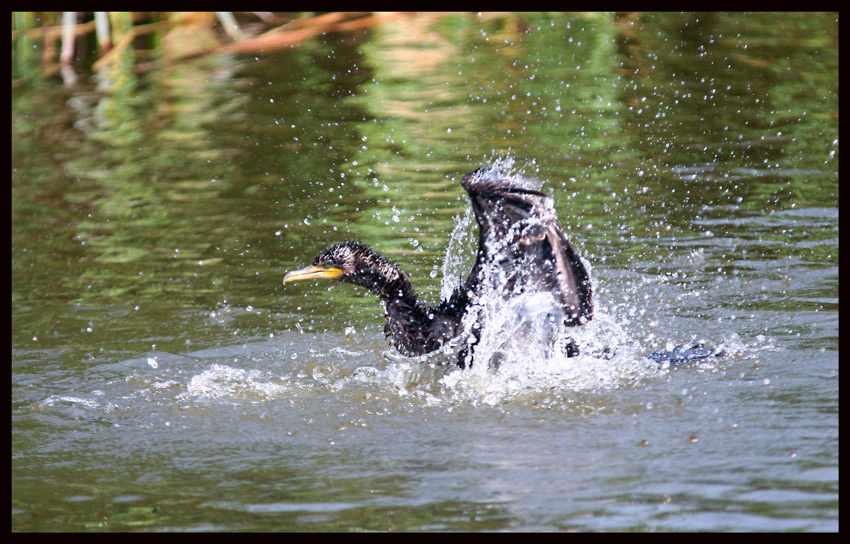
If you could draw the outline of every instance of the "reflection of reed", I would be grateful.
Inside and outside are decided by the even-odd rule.
[[[41,62],[44,75],[49,76],[72,65],[76,52],[75,41],[95,31],[97,42],[97,59],[91,67],[97,72],[116,59],[140,37],[159,32],[170,33],[177,29],[196,31],[211,31],[217,21],[224,35],[217,34],[214,41],[184,49],[177,54],[169,54],[167,62],[220,53],[257,53],[274,51],[300,44],[305,40],[326,33],[346,33],[364,29],[386,20],[412,16],[408,13],[333,12],[320,15],[275,15],[264,12],[251,13],[268,29],[257,35],[257,25],[252,22],[247,29],[242,29],[231,12],[179,13],[138,13],[94,12],[92,21],[80,21],[83,14],[79,12],[65,12],[53,15],[61,18],[61,23],[51,26],[33,27],[37,19],[30,13],[21,13],[15,20],[12,39],[44,40]],[[152,69],[164,61],[136,65],[136,71]]]

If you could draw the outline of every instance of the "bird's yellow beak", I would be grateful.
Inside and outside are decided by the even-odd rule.
[[[343,272],[341,269],[329,266],[319,266],[311,265],[301,269],[289,272],[283,277],[283,284],[293,281],[315,279],[337,279]]]

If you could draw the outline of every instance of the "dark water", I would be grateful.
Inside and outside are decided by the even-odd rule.
[[[326,35],[276,55],[206,57],[138,74],[128,61],[66,87],[15,58],[12,112],[12,530],[492,530],[833,531],[838,524],[838,15],[809,14],[466,16],[396,18],[358,34]],[[358,238],[400,262],[425,300],[437,301],[445,276],[464,275],[475,241],[459,177],[505,156],[520,170],[546,181],[565,231],[593,267],[597,317],[578,333],[583,343],[616,348],[615,359],[541,360],[530,347],[492,372],[480,366],[464,372],[387,360],[380,306],[373,297],[352,286],[311,283],[281,286],[284,272],[307,264],[320,248],[338,240]],[[696,338],[727,349],[722,360],[671,370],[657,369],[640,356]]]

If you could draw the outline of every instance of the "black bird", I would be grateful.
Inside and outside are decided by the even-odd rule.
[[[418,356],[437,350],[463,332],[462,318],[474,306],[473,301],[485,290],[497,289],[505,296],[527,292],[551,292],[560,306],[564,326],[579,326],[591,320],[593,315],[592,290],[589,275],[576,250],[559,229],[551,197],[539,190],[541,182],[527,178],[503,176],[495,166],[465,175],[460,182],[469,195],[479,228],[479,236],[476,260],[466,281],[436,307],[426,306],[418,300],[408,275],[377,252],[357,241],[337,243],[321,251],[310,266],[285,274],[283,283],[299,280],[325,278],[356,284],[377,294],[384,302],[386,319],[385,334],[398,351],[407,356]],[[566,349],[569,356],[578,355],[576,344],[570,342]],[[463,353],[458,365],[465,366]]]

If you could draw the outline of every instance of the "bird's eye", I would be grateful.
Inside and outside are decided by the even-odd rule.
[[[323,264],[324,267],[332,267],[336,268],[336,264],[334,260],[332,259],[327,259]]]

